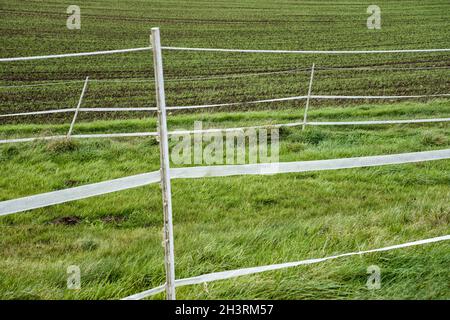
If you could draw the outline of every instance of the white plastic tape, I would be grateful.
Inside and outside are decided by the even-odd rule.
[[[231,49],[209,48],[198,48],[176,47],[167,46],[161,48],[165,50],[184,51],[192,51],[215,52],[225,52],[248,53],[263,53],[286,54],[369,54],[392,53],[425,53],[446,52],[450,52],[450,49],[445,48],[441,49],[406,49],[384,50],[263,50],[241,49]]]
[[[189,285],[201,284],[220,280],[224,280],[238,277],[248,275],[294,267],[313,264],[335,259],[349,256],[360,255],[371,253],[388,251],[415,246],[450,240],[450,235],[446,235],[444,236],[436,237],[422,240],[395,245],[376,249],[361,251],[346,253],[322,258],[310,259],[286,263],[269,265],[257,267],[237,269],[228,271],[211,273],[189,278],[175,280],[175,286],[178,287]],[[121,300],[139,300],[158,293],[164,292],[165,288],[164,285],[140,293],[129,296]]]
[[[68,137],[65,135],[59,135],[57,136],[48,136],[38,137],[24,138],[8,139],[4,140],[0,140],[0,144],[20,143],[36,141],[41,140],[46,140],[44,141],[50,140],[65,139]]]
[[[71,138],[79,139],[102,138],[111,138],[134,137],[143,137],[156,136],[159,134],[156,132],[138,132],[134,133],[121,133],[99,134],[83,134],[71,135]],[[57,135],[59,136],[45,136],[41,137],[23,138],[12,139],[0,140],[0,144],[17,143],[29,142],[43,140],[48,140],[67,139],[67,136]]]
[[[73,108],[65,108],[67,109],[62,109],[48,110],[40,111],[26,112],[18,113],[4,114],[0,115],[0,117],[10,117],[21,116],[38,115],[47,114],[66,113],[73,112],[77,109]]]
[[[450,149],[389,155],[348,158],[324,160],[290,162],[268,163],[237,165],[201,166],[200,167],[178,168],[171,169],[171,178],[192,178],[215,177],[220,177],[240,175],[258,175],[302,172],[343,169],[375,166],[399,164],[448,159],[450,159]]]
[[[56,58],[74,57],[87,56],[103,55],[112,54],[125,53],[143,51],[147,51],[151,50],[151,47],[144,47],[140,48],[122,49],[115,50],[97,51],[93,52],[73,53],[64,54],[48,55],[37,56],[21,57],[4,58],[0,58],[0,62],[28,61],[31,60],[42,60]]]
[[[354,121],[347,121],[328,122],[324,121],[320,122],[307,122],[306,125],[313,126],[333,126],[356,125],[374,125],[397,124],[433,123],[450,122],[450,118],[436,118],[434,119],[388,120]],[[186,134],[228,132],[240,131],[250,129],[274,128],[304,126],[304,122],[293,122],[295,123],[274,124],[255,126],[232,128],[218,128],[199,130],[181,130],[168,132],[170,136]],[[88,138],[101,138],[124,137],[140,137],[157,136],[158,132],[143,132],[141,133],[122,133],[100,134],[85,134],[73,135],[70,137],[79,139]],[[29,142],[39,140],[51,140],[64,138],[66,136],[46,136],[48,137],[22,138],[0,140],[0,144]],[[147,111],[153,111],[153,108],[147,108]]]
[[[153,107],[117,107],[101,107],[97,108],[80,108],[80,111],[89,112],[129,112],[142,111],[140,112],[147,111],[157,111],[157,108]]]
[[[294,96],[290,97],[268,99],[249,101],[226,103],[202,105],[178,106],[167,107],[166,110],[174,110],[197,109],[221,107],[233,106],[249,104],[254,104],[274,102],[279,102],[297,100],[304,100],[308,98],[307,96]],[[313,99],[337,100],[342,99],[356,99],[360,100],[365,99],[406,99],[419,98],[442,97],[450,97],[450,94],[433,94],[429,95],[421,95],[399,96],[360,96],[316,95],[311,95],[310,98]],[[98,107],[100,108],[80,108],[79,111],[84,112],[112,112],[157,111],[157,108],[153,107],[142,107],[126,108],[128,107],[118,108],[114,107],[106,108]],[[33,115],[73,112],[76,109],[72,108],[70,109],[61,109],[49,110],[30,112],[7,114],[0,115],[0,117],[24,116]]]
[[[261,175],[316,171],[366,167],[410,163],[438,160],[450,159],[450,149],[389,155],[323,160],[255,164],[239,165],[207,166],[196,167],[174,168],[170,170],[171,179],[188,178],[221,177],[240,175]],[[21,212],[29,210],[105,194],[112,192],[124,190],[158,182],[159,178],[159,171],[143,174],[68,189],[0,202],[0,216]]]
[[[161,286],[156,287],[137,294],[132,295],[122,299],[120,300],[140,300],[153,295],[164,292],[165,290],[165,285],[161,285]],[[175,286],[177,286],[176,283],[177,280],[175,280]]]
[[[250,104],[255,104],[273,102],[279,102],[297,100],[304,100],[308,98],[307,96],[293,96],[291,97],[277,98],[252,101],[248,101],[227,103],[214,104],[200,105],[178,106],[167,107],[166,109],[169,110],[197,109],[207,108],[222,107],[241,105]],[[430,95],[419,95],[397,96],[392,95],[390,96],[359,96],[337,95],[311,95],[310,97],[311,99],[322,100],[357,99],[355,100],[372,99],[410,99],[419,98],[442,97],[449,97],[450,94],[432,94]]]
[[[342,121],[328,122],[324,121],[320,122],[308,122],[305,124],[312,126],[328,126],[351,125],[371,125],[394,124],[406,124],[423,123],[446,122],[450,122],[450,118],[435,118],[433,119],[413,119],[407,120],[409,119],[403,120],[382,120],[360,121]]]
[[[240,73],[206,76],[201,75],[192,77],[173,78],[165,79],[165,82],[174,82],[197,81],[213,80],[248,77],[262,76],[276,74],[292,74],[304,72],[310,72],[310,68],[300,68],[296,69],[280,70],[244,73]],[[354,70],[371,71],[400,71],[423,70],[433,70],[450,69],[450,66],[434,66],[412,67],[384,67],[380,66],[366,67],[351,66],[345,67],[330,67],[324,66],[322,67],[317,67],[315,71],[350,71]],[[71,84],[83,82],[83,80],[68,80],[66,81],[60,81],[36,83],[19,85],[10,85],[0,86],[3,89],[47,86]],[[145,82],[150,84],[154,84],[154,79],[150,78],[146,79],[140,78],[124,78],[120,79],[114,78],[108,78],[106,79],[90,79],[90,82],[100,82],[98,83],[106,82],[135,83]]]
[[[80,134],[70,136],[73,138],[77,138],[81,139],[86,138],[104,138],[125,137],[141,137],[156,136],[159,134],[156,132],[137,132],[133,133],[121,133],[101,134]]]
[[[83,82],[83,80],[69,80],[67,81],[60,81],[50,82],[38,83],[28,84],[16,85],[12,85],[0,86],[0,88],[5,89],[19,88],[32,87],[52,86],[57,85],[63,85],[72,84],[76,83]]]
[[[150,111],[157,111],[157,108],[151,107],[125,107],[121,108],[111,107],[100,107],[98,108],[79,108],[79,112],[134,112],[141,111],[139,112]],[[23,116],[36,115],[49,114],[64,113],[73,112],[77,110],[74,108],[67,108],[65,109],[59,109],[39,111],[18,113],[4,114],[0,115],[0,117],[8,117]]]
[[[364,99],[406,99],[419,98],[440,97],[445,97],[450,96],[450,94],[432,94],[428,95],[404,95],[400,96],[396,95],[384,96],[361,96],[339,95],[312,95],[311,98],[316,99],[327,99],[331,100],[346,99],[359,99],[357,100]]]
[[[164,50],[187,51],[227,52],[252,53],[298,54],[368,54],[391,53],[425,53],[446,52],[450,52],[450,49],[442,48],[444,49],[407,49],[385,50],[259,50],[237,49],[206,48],[197,48],[175,47],[166,46],[161,48]],[[140,48],[136,48],[112,50],[90,52],[49,55],[22,57],[0,58],[0,62],[9,62],[20,61],[37,60],[57,58],[73,57],[88,56],[101,55],[123,53],[142,51],[147,51],[151,50],[151,47],[144,47]]]
[[[109,193],[137,187],[159,182],[160,178],[159,171],[158,171],[122,178],[71,188],[17,199],[0,202],[0,216],[39,208],[87,198],[99,195],[107,194]]]
[[[302,100],[307,98],[307,96],[294,96],[292,97],[278,98],[259,100],[254,101],[238,102],[228,103],[214,104],[202,105],[180,106],[175,106],[165,108],[168,110],[196,109],[207,108],[219,107],[228,106],[233,106],[247,104],[254,104],[272,102],[278,102],[296,100]]]

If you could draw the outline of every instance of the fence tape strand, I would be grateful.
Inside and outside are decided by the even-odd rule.
[[[307,126],[325,126],[376,125],[401,124],[439,123],[450,122],[450,118],[433,118],[431,119],[410,119],[388,120],[353,121],[322,121],[316,122],[314,121],[306,122]],[[252,129],[295,127],[304,125],[305,123],[301,122],[292,122],[294,123],[273,124],[254,126],[231,128],[218,128],[198,130],[177,130],[169,132],[169,136],[177,136],[187,134],[213,133],[242,131]],[[121,133],[99,134],[84,134],[72,135],[71,137],[76,139],[97,138],[130,137],[142,137],[157,136],[158,132],[138,132],[134,133]],[[59,136],[30,137],[28,138],[21,138],[0,140],[0,144],[30,142],[40,140],[52,140],[64,138],[65,136],[57,135]],[[148,108],[149,110],[154,108]]]
[[[203,166],[197,167],[173,168],[169,171],[172,179],[183,179],[219,177],[242,175],[271,175],[275,174],[344,169],[387,165],[402,164],[437,160],[450,159],[450,148],[441,150],[407,153],[388,155],[322,160],[287,162],[234,165]],[[110,193],[142,186],[159,182],[159,171],[148,173],[72,188],[21,198],[0,202],[0,216],[16,213],[48,206]]]
[[[327,100],[352,99],[362,100],[365,99],[408,99],[419,98],[442,97],[449,97],[450,94],[433,94],[429,95],[406,95],[370,96],[361,96],[339,95],[311,95],[310,99]],[[227,103],[213,104],[201,105],[179,106],[174,106],[165,108],[169,110],[196,109],[222,107],[241,105],[250,104],[255,104],[273,102],[279,102],[297,100],[303,100],[307,99],[307,96],[293,96],[291,97],[277,98],[260,100],[252,101],[248,101]]]
[[[450,240],[450,235],[443,236],[431,238],[380,248],[341,254],[320,258],[310,259],[292,262],[255,267],[249,268],[245,268],[227,271],[210,273],[194,277],[175,280],[175,286],[178,287],[198,284],[234,278],[242,276],[256,274],[269,271],[273,271],[288,268],[319,263],[339,258],[372,253],[381,252],[416,246]],[[124,298],[121,300],[139,300],[165,291],[164,285],[158,287],[136,294]]]
[[[165,50],[182,51],[191,51],[214,52],[225,52],[248,53],[263,53],[286,54],[370,54],[393,53],[425,53],[446,52],[450,52],[450,49],[446,48],[434,49],[405,49],[383,50],[268,50],[246,49],[235,49],[213,48],[196,48],[178,47],[167,46],[161,48]]]
[[[171,78],[165,79],[165,82],[174,82],[197,81],[228,79],[269,75],[278,74],[292,74],[304,72],[309,72],[311,68],[299,68],[297,69],[279,70],[244,73],[222,74],[210,76],[205,75],[201,75],[193,77],[189,77]],[[450,69],[450,66],[434,66],[412,67],[394,67],[362,66],[334,67],[325,67],[317,67],[315,71],[350,71],[354,70],[371,71],[400,71],[423,70],[433,70]],[[75,84],[84,81],[82,80],[67,80],[65,81],[58,81],[37,83],[17,85],[6,85],[0,86],[3,89],[31,87],[50,86],[58,85]],[[107,78],[103,79],[93,79],[89,82],[96,82],[100,83],[105,82],[136,83],[144,82],[150,84],[154,84],[154,79],[150,78],[146,79],[142,78]]]
[[[156,136],[159,134],[156,132],[137,132],[133,133],[116,133],[94,134],[81,134],[71,135],[71,138],[80,139],[103,138],[110,138],[133,137],[143,137]],[[54,136],[48,136],[38,137],[22,138],[12,139],[0,140],[0,144],[15,143],[19,143],[36,141],[43,140],[48,140],[67,139],[67,135],[58,135]]]
[[[253,104],[299,100],[303,100],[307,99],[307,96],[294,96],[290,97],[278,98],[260,100],[226,103],[201,105],[177,106],[167,107],[166,110],[174,110],[197,109],[221,107],[233,106],[249,104]],[[390,96],[358,96],[336,95],[311,95],[310,99],[328,99],[332,100],[345,99],[403,99],[421,98],[442,97],[450,97],[450,94],[432,94],[430,95],[419,95],[397,96],[394,95]],[[136,107],[132,108],[122,107],[114,107],[104,108],[101,107],[97,108],[80,108],[79,111],[86,112],[123,112],[146,111],[157,111],[157,108],[153,107]],[[51,114],[58,113],[72,112],[76,109],[71,108],[69,109],[60,109],[39,111],[7,114],[0,115],[0,117],[27,116],[30,115]]]
[[[4,114],[0,115],[0,117],[10,117],[21,116],[38,115],[47,114],[66,113],[73,112],[77,109],[73,108],[67,108],[63,109],[47,110],[40,111],[26,112],[18,113]]]
[[[287,54],[369,54],[392,53],[427,53],[446,52],[450,52],[450,49],[446,48],[432,49],[406,49],[384,50],[263,50],[241,49],[208,48],[192,48],[182,47],[164,46],[162,50],[183,51],[192,51],[215,52],[227,52],[250,53],[264,53]],[[21,61],[38,60],[58,58],[89,56],[125,53],[151,50],[151,47],[142,47],[140,48],[120,49],[89,52],[46,55],[23,57],[0,58],[0,62],[8,62]]]
[[[307,122],[307,125],[314,126],[333,126],[338,125],[336,126],[343,125],[371,125],[394,124],[406,124],[423,123],[446,122],[450,122],[450,118],[435,118],[431,119],[421,119],[389,120],[381,120],[359,121],[325,121],[315,122],[313,121]]]
[[[85,56],[105,55],[110,54],[128,53],[133,52],[144,51],[148,51],[152,49],[149,47],[140,47],[142,48],[121,49],[115,50],[97,51],[93,52],[73,53],[62,54],[50,55],[35,56],[23,57],[0,58],[0,62],[28,61],[31,60],[42,60],[56,58],[76,57]]]

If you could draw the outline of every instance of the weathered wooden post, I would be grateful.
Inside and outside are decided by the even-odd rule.
[[[170,168],[169,158],[168,135],[166,113],[162,56],[159,28],[151,28],[151,43],[153,52],[156,92],[156,99],[158,111],[158,124],[160,151],[160,161],[161,183],[164,218],[164,236],[165,258],[166,282],[166,298],[169,300],[176,300],[175,287],[174,243],[173,230],[172,205],[171,191]]]

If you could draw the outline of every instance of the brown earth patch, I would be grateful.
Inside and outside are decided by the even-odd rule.
[[[115,216],[109,215],[111,216],[106,216],[101,218],[101,221],[105,223],[120,223],[127,219],[123,216]]]
[[[50,222],[52,224],[59,225],[63,225],[70,226],[75,225],[81,222],[81,218],[74,216],[68,216],[64,217],[60,217],[55,219]]]

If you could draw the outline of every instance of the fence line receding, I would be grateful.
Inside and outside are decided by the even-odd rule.
[[[311,95],[314,66],[312,67],[310,84],[307,96],[300,96],[258,100],[256,101],[187,106],[172,106],[166,107],[165,102],[162,50],[228,53],[299,54],[329,55],[350,54],[397,54],[420,53],[439,53],[450,52],[450,49],[426,49],[350,50],[268,50],[168,47],[161,46],[159,28],[152,28],[151,47],[38,56],[24,57],[0,58],[0,62],[13,62],[73,57],[80,57],[148,51],[153,51],[157,108],[80,108],[87,85],[88,77],[76,108],[49,110],[0,115],[0,117],[25,116],[58,113],[75,112],[68,134],[72,138],[85,138],[130,136],[158,136],[160,143],[160,171],[112,180],[89,185],[0,202],[0,216],[16,213],[87,198],[155,183],[161,183],[164,217],[164,233],[166,284],[126,298],[127,299],[141,299],[153,294],[165,291],[167,299],[175,299],[175,287],[220,280],[272,270],[325,261],[342,257],[391,250],[442,241],[450,240],[450,235],[432,238],[376,249],[340,254],[323,258],[305,260],[287,263],[219,272],[183,279],[175,279],[175,265],[171,200],[171,179],[180,178],[186,179],[210,177],[226,177],[238,175],[253,175],[346,169],[450,159],[450,149],[401,154],[325,160],[272,163],[263,163],[248,165],[203,166],[203,167],[169,168],[168,138],[169,134],[180,134],[180,132],[169,132],[167,127],[166,110],[196,109],[297,100],[307,100],[308,106],[310,99],[399,99],[433,97],[446,97],[450,95],[446,93],[427,95],[403,96],[349,96]],[[96,134],[92,135],[72,135],[72,130],[79,112],[116,112],[119,111],[158,111],[158,132]],[[449,118],[399,120],[326,122],[307,122],[307,108],[306,108],[303,122],[273,125],[278,126],[390,124],[402,123],[448,122]],[[47,140],[66,136],[54,136],[52,137],[22,138],[7,140],[0,140],[0,143],[32,141],[38,139]],[[240,130],[244,128],[227,128],[223,129],[210,129],[201,131],[228,130]]]

